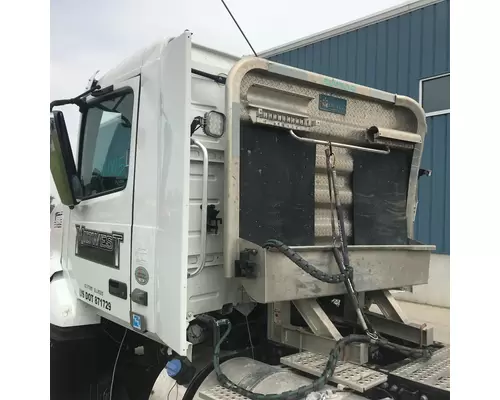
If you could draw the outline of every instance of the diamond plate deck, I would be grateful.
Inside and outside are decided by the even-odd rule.
[[[387,376],[384,374],[359,365],[347,362],[339,362],[330,381],[339,384],[346,386],[358,392],[362,393],[387,381]],[[317,376],[320,376],[326,365],[328,357],[323,355],[310,352],[302,352],[281,358],[281,363],[292,368]]]
[[[239,394],[219,385],[217,385],[210,389],[199,392],[199,397],[205,400],[249,400],[247,397]]]
[[[430,359],[424,361],[416,360],[391,372],[392,375],[412,381],[420,384],[425,385],[441,390],[450,391],[450,347],[444,347],[433,354]]]

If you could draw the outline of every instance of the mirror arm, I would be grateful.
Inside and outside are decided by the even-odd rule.
[[[67,99],[55,100],[50,103],[50,111],[52,112],[53,108],[56,106],[60,106],[64,105],[73,104],[77,105],[81,107],[84,103],[82,99],[90,94],[95,91],[100,89],[100,85],[93,85],[92,87],[81,94],[73,98],[69,99]]]

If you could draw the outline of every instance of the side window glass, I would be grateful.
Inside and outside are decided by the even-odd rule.
[[[450,74],[427,79],[421,81],[421,104],[426,114],[429,116],[441,114],[445,114],[450,112]]]
[[[83,189],[83,198],[99,195],[101,193],[123,189],[127,184],[129,169],[128,165],[130,152],[133,104],[133,92],[122,92],[112,97],[90,102],[84,112],[84,126],[82,147],[80,161],[80,177]]]

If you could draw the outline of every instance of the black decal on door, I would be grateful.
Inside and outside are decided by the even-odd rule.
[[[119,269],[120,265],[120,245],[124,240],[124,233],[116,232],[109,233],[86,229],[84,225],[75,225],[76,232],[75,255],[81,258],[113,268]]]

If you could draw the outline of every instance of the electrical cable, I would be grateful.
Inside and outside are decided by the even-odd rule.
[[[221,0],[222,3],[231,17],[242,35],[256,57],[258,57],[257,53],[256,52],[240,26],[235,18],[226,4],[224,0]]]
[[[384,394],[385,398],[381,400],[387,399],[394,400],[395,400],[391,393],[390,393],[386,390],[380,387],[375,387],[374,386],[373,391],[377,391],[385,393]]]
[[[115,377],[116,369],[118,361],[125,338],[128,331],[129,330],[125,328],[125,331],[120,344],[115,361],[113,369],[111,382],[110,389],[110,399],[108,400],[113,400],[112,396],[113,392],[114,379]]]
[[[251,347],[252,359],[255,359],[254,348],[251,333],[249,324],[248,317],[249,316],[245,315],[246,322],[249,339],[249,342]]]
[[[174,381],[174,383],[170,389],[167,395],[166,400],[169,400],[169,397],[174,387],[176,387],[177,388],[176,391],[176,399],[178,395],[178,383],[179,382]]]

